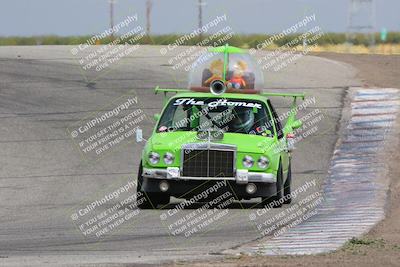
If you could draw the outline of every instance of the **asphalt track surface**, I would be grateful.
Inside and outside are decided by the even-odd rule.
[[[256,202],[241,204],[235,203],[228,207],[230,212],[206,231],[189,237],[173,236],[166,225],[159,219],[164,210],[142,210],[137,218],[122,225],[105,237],[99,238],[85,238],[70,218],[73,211],[84,206],[99,195],[112,191],[125,184],[129,180],[135,180],[143,143],[127,142],[113,150],[104,157],[87,163],[83,161],[67,131],[68,127],[102,108],[133,89],[143,110],[150,117],[162,108],[162,95],[154,95],[153,88],[157,85],[168,87],[185,87],[187,83],[187,72],[180,70],[173,70],[168,61],[181,50],[177,49],[162,56],[158,47],[143,47],[100,72],[83,70],[78,61],[79,57],[73,56],[67,46],[42,46],[38,47],[0,47],[0,223],[0,264],[28,265],[92,263],[155,263],[172,260],[194,259],[218,256],[219,252],[258,239],[260,234],[249,221],[248,215],[254,210],[249,208]],[[338,133],[346,87],[360,85],[355,78],[356,70],[346,64],[311,56],[306,56],[278,72],[265,71],[265,87],[280,92],[304,92],[315,97],[316,102],[298,115],[318,109],[324,114],[324,119],[318,123],[318,130],[298,144],[293,158],[293,189],[301,186],[307,181],[317,180],[317,185],[298,197],[297,201],[318,190],[326,175]],[[289,102],[281,99],[272,99],[279,112],[287,110]],[[144,136],[148,137],[155,122],[147,120],[140,125],[144,130]],[[272,209],[267,215],[273,217],[280,209]],[[180,217],[194,210],[182,210]]]

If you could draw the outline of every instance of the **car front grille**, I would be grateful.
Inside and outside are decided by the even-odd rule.
[[[182,176],[187,177],[234,177],[234,169],[235,151],[228,150],[198,149],[194,150],[188,149],[184,149],[183,153]]]

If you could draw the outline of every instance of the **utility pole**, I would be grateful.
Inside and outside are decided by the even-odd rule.
[[[115,0],[109,0],[110,8],[110,23],[111,35],[111,39],[114,40],[114,33],[112,29],[113,29],[114,25],[114,8]]]
[[[150,35],[151,31],[151,16],[152,4],[153,6],[152,0],[147,0],[146,3],[146,32],[148,36]]]
[[[202,1],[204,0],[198,0],[198,27],[200,30],[199,38],[201,42],[203,38],[202,30],[201,32],[201,30],[203,26],[202,15],[202,9],[203,5],[204,5],[206,4]]]
[[[354,39],[356,33],[363,33],[368,37],[370,46],[375,44],[375,27],[376,23],[375,10],[375,0],[349,0],[348,15],[346,41],[351,44]]]

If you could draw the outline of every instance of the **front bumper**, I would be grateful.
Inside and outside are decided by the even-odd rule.
[[[254,183],[276,183],[276,177],[273,173],[255,172],[250,172],[244,169],[240,169],[236,170],[236,177],[184,177],[180,175],[180,169],[177,167],[169,167],[165,169],[159,169],[143,168],[143,177],[148,178],[158,179],[175,180],[184,180],[182,181],[191,180],[223,180],[234,181],[238,184],[246,184],[251,182]]]

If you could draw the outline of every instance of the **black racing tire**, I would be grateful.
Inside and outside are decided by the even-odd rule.
[[[166,195],[161,193],[157,193],[143,192],[142,199],[143,197],[145,201],[140,201],[142,202],[138,203],[138,208],[143,209],[156,209],[158,205],[166,205],[168,204],[170,199],[169,195]]]
[[[290,159],[289,164],[287,178],[284,184],[284,195],[285,199],[284,204],[290,204],[292,200],[290,195],[291,193],[291,186],[292,182],[291,171],[291,161]]]
[[[142,200],[137,203],[137,207],[141,209],[156,209],[159,204],[162,205],[166,205],[168,204],[170,200],[170,196],[166,194],[161,193],[145,192],[141,190],[141,187],[143,183],[142,168],[142,163],[140,163],[138,174],[137,190],[137,194],[142,196],[140,200]]]
[[[264,205],[271,203],[275,201],[275,206],[274,204],[273,208],[278,208],[282,207],[283,202],[279,201],[283,198],[283,172],[281,162],[281,160],[280,160],[277,174],[276,191],[276,195],[271,197],[263,197],[262,199],[262,203],[263,201]]]

